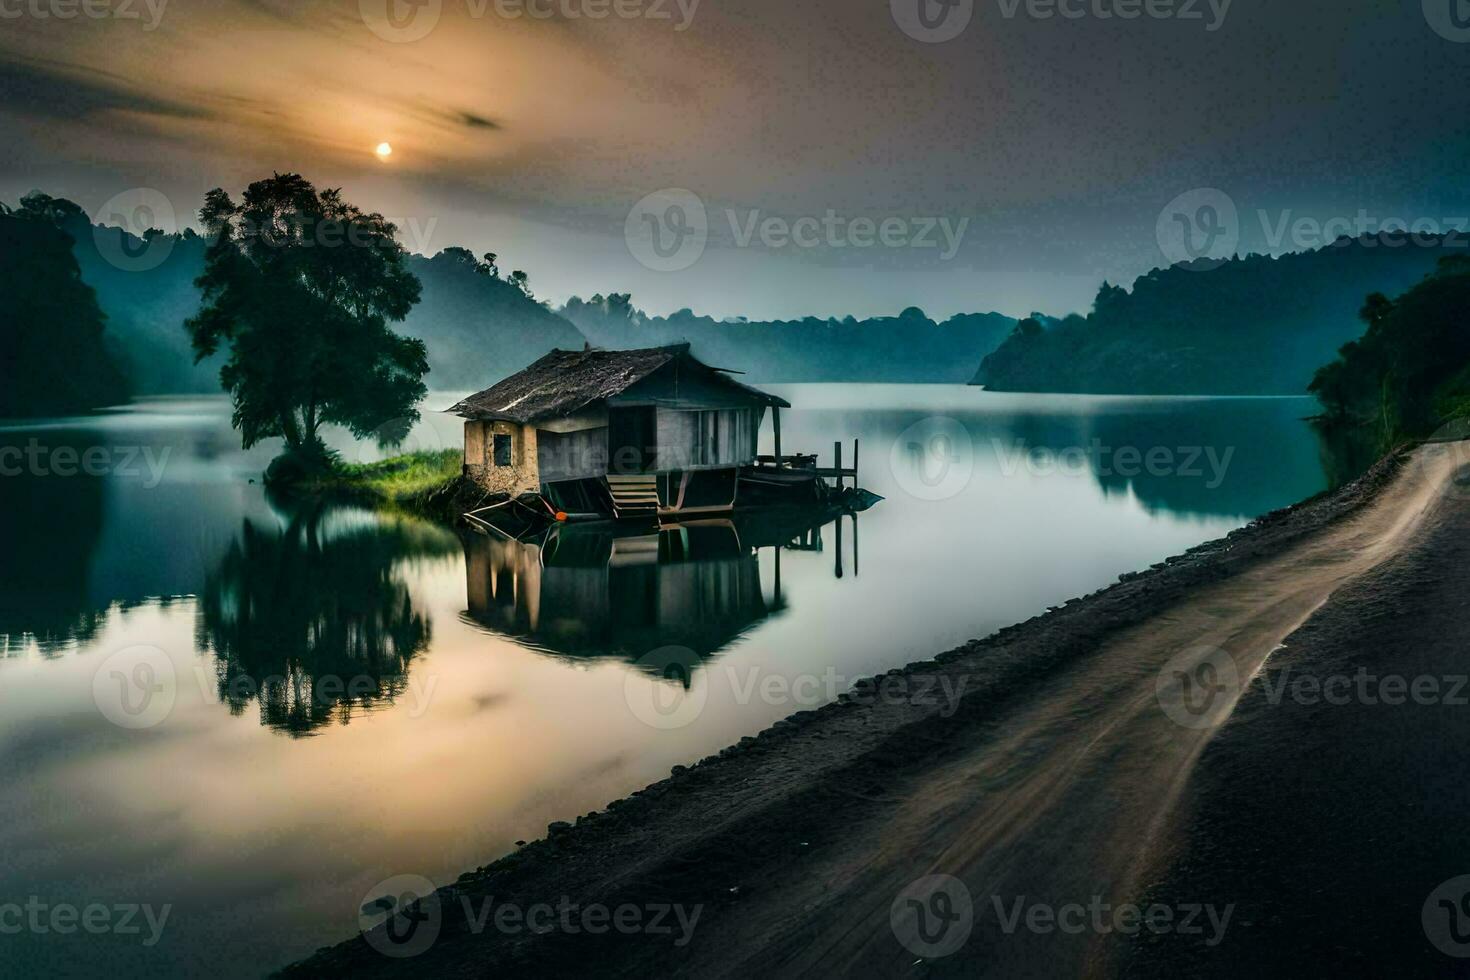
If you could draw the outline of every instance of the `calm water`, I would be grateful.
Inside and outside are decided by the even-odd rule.
[[[410,520],[269,498],[256,481],[272,450],[240,452],[223,399],[151,401],[91,418],[4,425],[0,489],[0,901],[171,907],[156,945],[141,913],[139,935],[0,935],[0,972],[258,975],[356,931],[360,907],[390,875],[417,874],[442,884],[543,834],[548,821],[573,819],[792,713],[828,701],[859,677],[925,657],[1029,616],[1323,489],[1336,479],[1306,424],[1307,400],[1155,399],[1004,395],[936,386],[785,386],[783,450],[831,452],[833,440],[861,439],[861,485],[888,498],[857,518],[813,528],[764,516],[638,536],[572,530],[545,542],[505,544]],[[457,420],[433,417],[414,434],[416,446],[457,445]],[[343,440],[349,458],[374,455]]]

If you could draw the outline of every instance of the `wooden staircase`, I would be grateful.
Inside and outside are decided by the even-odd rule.
[[[607,475],[606,480],[613,503],[614,515],[617,519],[631,518],[657,518],[659,502],[657,494],[656,477],[652,475]]]

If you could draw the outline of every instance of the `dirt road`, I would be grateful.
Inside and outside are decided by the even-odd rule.
[[[1457,445],[1425,445],[1406,458],[1387,461],[1344,491],[1276,515],[1161,567],[966,648],[877,680],[912,698],[862,698],[805,714],[439,892],[433,942],[413,959],[388,959],[359,939],[318,955],[296,973],[427,971],[468,976],[502,968],[606,974],[674,971],[685,975],[905,975],[934,973],[1016,977],[1112,974],[1139,928],[1130,907],[1146,900],[1169,911],[1171,940],[1204,957],[1229,933],[1233,904],[1215,891],[1207,909],[1176,888],[1162,901],[1161,877],[1188,857],[1192,777],[1204,751],[1220,731],[1234,728],[1237,703],[1256,696],[1267,660],[1341,591],[1415,548],[1463,502],[1455,478],[1466,453]],[[473,912],[488,897],[524,908],[539,902],[700,908],[690,939],[613,930],[597,936],[563,927],[540,934],[476,928]],[[957,705],[918,696],[938,676],[966,694]]]

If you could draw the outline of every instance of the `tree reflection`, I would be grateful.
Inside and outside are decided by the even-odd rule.
[[[347,724],[354,713],[394,699],[405,690],[410,660],[429,644],[430,621],[416,609],[397,567],[406,558],[447,554],[459,546],[455,536],[416,521],[381,522],[359,512],[327,510],[319,505],[293,514],[284,530],[260,527],[249,520],[206,581],[200,598],[197,645],[215,654],[219,696],[236,716],[256,701],[262,724],[294,736],[309,735],[333,720]]]

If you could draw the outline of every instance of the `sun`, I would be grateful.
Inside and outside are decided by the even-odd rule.
[[[379,143],[376,147],[374,153],[381,159],[387,159],[393,152],[391,144],[385,141]]]

